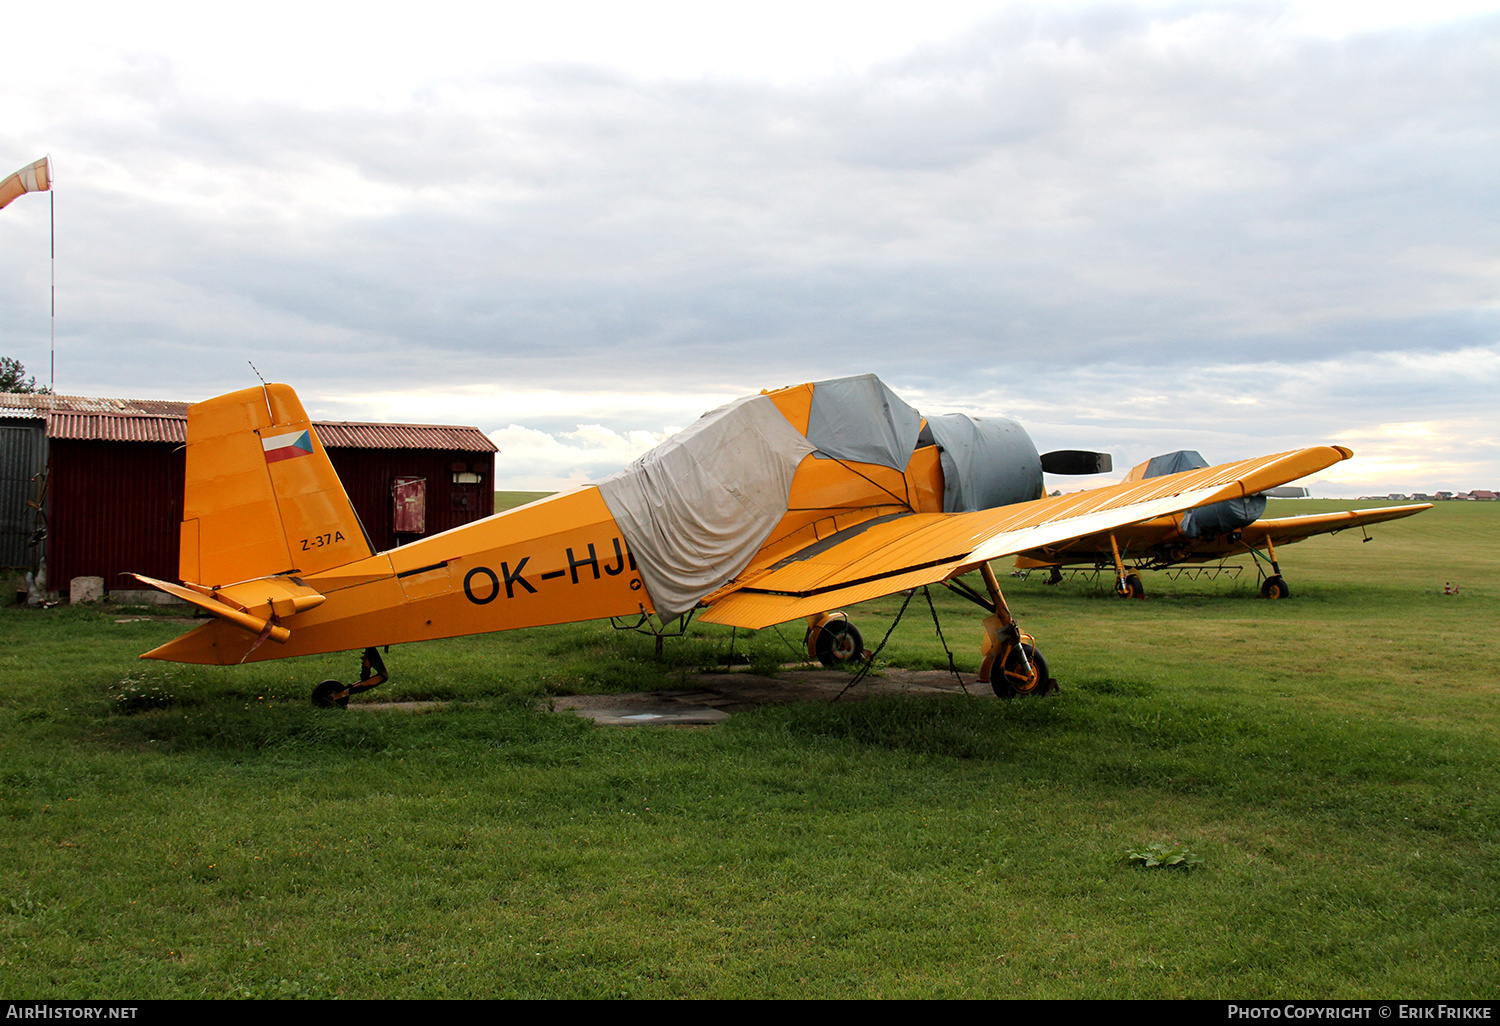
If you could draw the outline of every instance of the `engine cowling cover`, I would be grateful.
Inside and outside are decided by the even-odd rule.
[[[929,429],[941,450],[940,457],[944,474],[944,512],[969,512],[1038,499],[1044,495],[1042,464],[1036,447],[1023,427],[1009,418],[993,417],[976,418],[963,414],[948,414],[928,418]]]

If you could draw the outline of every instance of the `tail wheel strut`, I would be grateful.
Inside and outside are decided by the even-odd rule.
[[[389,680],[389,676],[377,647],[367,647],[362,655],[360,676],[358,683],[346,686],[335,680],[326,680],[317,685],[311,696],[314,705],[321,708],[345,708],[351,696],[371,689]]]

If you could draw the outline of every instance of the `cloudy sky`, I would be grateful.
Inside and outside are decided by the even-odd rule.
[[[295,385],[316,417],[478,424],[498,441],[500,487],[547,488],[603,476],[709,407],[763,388],[872,370],[925,412],[1005,413],[1024,422],[1041,448],[1105,448],[1121,469],[1161,451],[1194,447],[1214,462],[1326,441],[1350,445],[1358,456],[1314,483],[1323,495],[1500,486],[1500,4],[1464,2],[1330,4],[859,2],[453,4],[59,5],[6,15],[0,176],[50,152],[57,180],[57,389],[65,393],[193,400],[255,384],[254,372]],[[0,211],[0,348],[45,380],[48,361],[48,198],[31,194]]]

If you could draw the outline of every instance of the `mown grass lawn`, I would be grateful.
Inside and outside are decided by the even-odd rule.
[[[1043,700],[907,699],[764,708],[711,728],[609,728],[539,709],[549,694],[673,687],[729,649],[728,631],[696,628],[655,660],[650,640],[591,624],[392,648],[386,699],[445,698],[428,712],[319,711],[306,702],[316,680],[352,676],[353,654],[216,669],[135,661],[185,625],[130,611],[0,610],[0,988],[7,997],[1494,997],[1500,983],[1500,710],[1496,629],[1500,506],[1452,502],[1411,520],[1279,551],[1294,597],[1278,604],[1256,598],[1253,571],[1232,582],[1147,578],[1148,601],[1119,601],[1101,583],[1002,579],[1017,617],[1037,638],[1064,690]],[[881,655],[897,666],[948,665],[920,593]],[[943,591],[933,597],[959,666],[975,667],[979,612]],[[1123,854],[1156,842],[1183,846],[1204,860],[1194,871],[1139,868]],[[778,661],[801,632],[790,627],[733,640],[761,667]],[[899,595],[851,611],[873,648],[902,602]]]

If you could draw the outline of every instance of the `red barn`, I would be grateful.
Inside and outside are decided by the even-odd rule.
[[[178,569],[178,530],[183,504],[186,403],[0,393],[0,565],[36,569],[44,557],[49,589],[66,594],[71,579],[80,576],[102,577],[107,592],[140,591],[136,581],[120,576],[131,571],[176,581]],[[319,422],[314,425],[374,546],[380,551],[493,514],[495,444],[477,428],[460,426]]]

